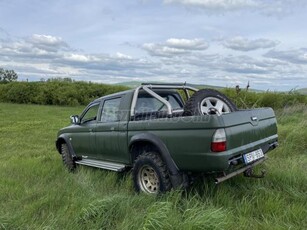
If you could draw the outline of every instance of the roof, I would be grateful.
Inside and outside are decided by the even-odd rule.
[[[124,94],[131,93],[135,92],[134,91],[134,89],[129,90],[122,91],[115,93],[106,95],[96,99],[93,101],[98,101],[102,100],[106,98],[120,96]]]

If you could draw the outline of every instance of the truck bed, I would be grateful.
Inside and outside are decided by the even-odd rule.
[[[242,158],[242,154],[262,148],[264,153],[268,150],[268,146],[272,143],[276,142],[278,137],[277,132],[276,120],[274,112],[271,108],[259,108],[261,109],[241,110],[219,116],[213,115],[165,118],[136,121],[130,121],[128,125],[128,142],[131,137],[139,132],[148,132],[158,136],[165,144],[178,168],[183,171],[207,172],[212,171],[224,171],[231,170],[229,163],[234,158]],[[214,132],[220,128],[224,128],[227,136],[227,149],[223,152],[211,152],[211,142]]]

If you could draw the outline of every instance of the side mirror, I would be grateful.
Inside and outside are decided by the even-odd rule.
[[[79,116],[77,115],[73,115],[71,116],[70,117],[71,123],[74,124],[79,124]]]

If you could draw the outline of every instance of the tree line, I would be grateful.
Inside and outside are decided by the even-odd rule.
[[[0,95],[0,102],[49,105],[66,105],[70,106],[85,105],[97,98],[110,94],[128,89],[129,88],[123,86],[102,84],[88,82],[76,81],[70,78],[51,78],[46,80],[42,78],[39,82],[17,82],[18,76],[13,70],[6,70],[0,67]],[[291,91],[287,93],[265,92],[258,93],[254,92],[248,92],[248,90],[239,90],[237,89],[229,88],[220,90],[232,99],[239,108],[271,107],[275,109],[296,104],[307,104],[307,96],[299,94],[294,91]]]
[[[0,84],[0,102],[28,104],[55,105],[69,105],[67,106],[85,105],[97,98],[106,95],[125,90],[127,89],[127,87],[121,86],[102,84],[86,82],[81,82],[59,81],[55,79],[43,82],[12,82],[5,84]]]
[[[12,82],[4,84],[0,84],[0,102],[29,104],[52,105],[66,105],[70,106],[85,105],[97,98],[110,94],[129,89],[129,88],[123,86],[102,84],[87,82],[74,81],[59,79],[52,79],[52,80],[37,82]],[[260,93],[243,91],[237,92],[233,87],[220,90],[224,93],[240,108],[271,107],[275,109],[281,108],[295,104],[307,104],[307,96],[292,92],[284,93],[268,92],[270,91]]]

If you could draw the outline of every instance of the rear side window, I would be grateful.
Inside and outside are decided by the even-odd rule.
[[[116,98],[112,99],[106,100],[105,101],[103,105],[101,117],[101,122],[114,122],[119,121],[119,109],[121,98]]]
[[[145,93],[141,93],[143,94],[139,94],[135,109],[135,113],[146,113],[150,112],[167,111],[167,107],[161,102],[160,101],[149,94]],[[159,95],[166,100],[171,104],[173,110],[175,110],[182,109],[183,105],[175,94],[160,93]]]

